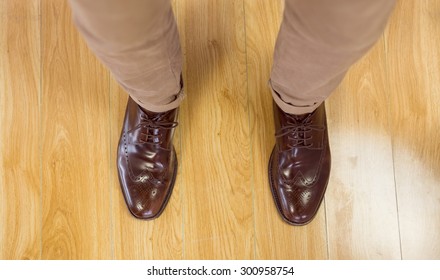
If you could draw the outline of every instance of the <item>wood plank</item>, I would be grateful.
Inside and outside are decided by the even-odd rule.
[[[44,0],[42,4],[42,65],[43,76],[42,81],[42,136],[43,234],[43,246],[42,259],[102,259],[111,258],[110,233],[109,153],[110,149],[109,134],[109,74],[87,48],[72,24],[70,9],[65,1],[55,0]]]
[[[272,98],[267,84],[273,59],[273,51],[279,27],[282,17],[282,1],[245,0],[246,36],[247,47],[248,89],[249,98],[252,152],[252,179],[255,213],[256,259],[327,259],[325,212],[323,205],[312,223],[306,226],[296,227],[286,224],[279,215],[276,209],[269,186],[267,168],[270,155],[275,143],[272,104]]]
[[[111,180],[112,186],[111,191],[114,208],[112,222],[115,228],[112,239],[114,243],[115,259],[182,259],[183,253],[183,214],[181,200],[182,192],[181,188],[182,168],[182,161],[180,131],[180,126],[177,127],[174,138],[174,143],[179,163],[177,176],[172,195],[164,211],[159,218],[151,221],[144,221],[136,219],[130,214],[123,197],[119,183],[116,162],[117,147],[120,135],[128,98],[128,94],[113,80],[111,84],[110,104],[111,120],[110,126],[111,134]],[[178,9],[176,0],[172,1],[174,10]]]
[[[118,86],[116,82],[112,80],[111,87],[111,99],[110,103],[111,117],[111,180],[112,183],[111,194],[113,204],[112,213],[112,220],[115,230],[112,238],[114,245],[114,259],[181,259],[183,254],[183,245],[182,234],[183,221],[181,199],[181,187],[182,169],[184,169],[181,164],[182,159],[179,126],[176,130],[174,140],[174,145],[176,150],[179,163],[178,173],[172,195],[164,211],[159,218],[151,221],[145,221],[134,218],[129,212],[125,203],[119,183],[117,171],[116,160],[117,147],[124,117],[128,96],[126,92]]]
[[[220,0],[208,1],[187,0],[179,2],[177,11],[186,66],[184,78],[187,96],[181,107],[182,171],[184,218],[184,259],[248,259],[254,257],[254,250],[252,196],[250,186],[249,129],[247,104],[244,20],[243,1]]]
[[[0,259],[39,259],[41,252],[41,203],[40,180],[40,129],[39,101],[40,89],[40,32],[39,1],[27,0],[23,1],[0,1]]]
[[[440,253],[440,182],[440,50],[440,28],[439,21],[440,1],[399,1],[387,34],[387,54],[386,61],[389,67],[390,95],[390,106],[396,183],[397,187],[402,253],[403,259],[440,259]]]
[[[382,38],[372,50],[355,65],[349,71],[343,82],[327,102],[329,126],[329,134],[332,153],[332,173],[326,197],[326,207],[328,227],[329,259],[401,259],[400,246],[393,167],[391,135],[388,119],[389,119],[388,83],[384,53],[384,42]]]

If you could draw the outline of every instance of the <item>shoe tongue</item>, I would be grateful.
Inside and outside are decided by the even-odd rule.
[[[166,112],[160,112],[160,113],[149,111],[144,108],[143,108],[140,106],[138,107],[147,115],[149,119],[153,119],[157,118],[165,113]]]
[[[304,114],[300,115],[293,115],[295,120],[299,122],[303,122],[310,114]]]

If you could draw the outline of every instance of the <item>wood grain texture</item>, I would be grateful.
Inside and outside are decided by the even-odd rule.
[[[243,1],[216,0],[209,1],[185,0],[178,3],[177,12],[182,44],[185,51],[185,84],[187,97],[182,105],[181,118],[182,156],[182,168],[184,227],[184,259],[248,259],[254,257],[253,205],[250,184],[250,154],[249,131],[247,104],[244,20]]]
[[[41,205],[39,157],[40,135],[39,97],[40,91],[40,30],[39,5],[38,1],[28,0],[26,1],[0,1],[0,259],[39,259],[41,252]]]
[[[179,162],[179,167],[175,185],[169,202],[166,208],[159,218],[151,221],[145,221],[134,218],[128,211],[119,183],[116,162],[116,153],[127,102],[128,96],[114,81],[111,84],[111,97],[110,104],[111,116],[110,120],[111,138],[111,159],[111,180],[112,207],[111,211],[112,223],[114,228],[112,240],[114,245],[114,259],[182,259],[183,253],[183,242],[182,237],[183,217],[181,201],[181,191],[182,171],[183,167],[181,166],[182,156],[181,154],[180,127],[176,129],[174,140],[174,144]]]
[[[440,12],[440,1],[399,1],[383,36],[373,49],[350,70],[345,80],[326,103],[332,155],[332,172],[325,200],[315,220],[307,226],[293,228],[282,221],[274,205],[267,179],[267,163],[275,140],[271,98],[267,83],[272,62],[273,50],[284,1],[246,0],[173,0],[174,8],[178,21],[185,61],[184,76],[187,97],[180,109],[180,123],[174,141],[179,161],[178,177],[170,202],[159,219],[147,223],[133,218],[126,207],[117,178],[116,150],[128,97],[89,50],[73,26],[67,1],[61,0],[2,0],[0,4],[0,259],[313,259],[440,259],[440,108]]]
[[[274,46],[279,26],[282,16],[282,1],[245,0],[247,53],[248,85],[252,151],[252,181],[254,201],[254,210],[256,245],[256,259],[327,259],[325,212],[323,205],[312,223],[302,227],[293,227],[285,223],[281,218],[278,213],[273,200],[268,181],[268,161],[275,142],[272,106],[272,98],[267,84],[272,63]]]
[[[386,69],[383,38],[381,39],[370,52],[351,68],[342,83],[331,97],[326,101],[329,127],[330,146],[332,151],[332,172],[326,196],[326,205],[329,255],[330,259],[401,259],[397,208],[393,169],[392,146],[389,119],[388,82]]]
[[[111,258],[110,236],[109,173],[109,74],[89,51],[72,24],[71,15],[65,0],[44,0],[42,4],[42,83],[42,179],[43,202],[42,259],[104,259]]]
[[[387,53],[386,60],[389,68],[390,110],[391,115],[394,163],[397,192],[402,252],[402,258],[407,259],[440,259],[440,108],[440,1],[399,1],[391,21],[390,28],[386,31]]]
[[[178,162],[178,172],[173,192],[166,208],[159,218],[151,221],[144,221],[136,219],[131,216],[124,200],[120,186],[117,172],[116,159],[117,147],[125,114],[128,97],[127,93],[113,80],[111,84],[110,102],[111,158],[115,160],[111,160],[111,200],[113,206],[111,212],[114,229],[112,239],[114,246],[114,259],[182,259],[183,255],[183,223],[181,179],[182,177],[182,157],[181,150],[180,125],[176,129],[173,142],[177,154]],[[174,12],[177,8],[177,2],[172,0]]]

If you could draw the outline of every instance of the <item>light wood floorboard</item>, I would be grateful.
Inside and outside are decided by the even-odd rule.
[[[40,154],[41,139],[39,105],[40,85],[40,28],[39,5],[38,1],[27,0],[25,1],[0,1],[0,259],[39,259],[41,255],[41,229]]]
[[[389,110],[391,122],[395,177],[399,216],[402,253],[403,259],[440,259],[440,115],[440,1],[399,1],[385,36],[386,40],[387,54],[386,61],[388,66],[390,102]]]
[[[244,9],[242,1],[217,0],[213,1],[186,0],[178,3],[177,14],[183,48],[185,52],[185,85],[187,96],[181,107],[181,123],[183,183],[184,239],[185,245],[184,258],[189,259],[248,259],[254,257],[253,205],[250,184],[250,148],[246,82],[246,64],[244,22]]]
[[[322,207],[312,223],[303,227],[293,227],[285,223],[279,215],[275,206],[269,186],[267,175],[269,157],[275,143],[272,107],[272,98],[267,83],[269,78],[274,46],[282,14],[282,1],[246,0],[245,5],[247,56],[249,112],[251,131],[251,142],[252,148],[250,157],[252,161],[252,185],[254,201],[254,216],[256,243],[256,259],[327,259],[327,245],[325,216],[324,207]]]
[[[172,195],[166,209],[162,214],[159,219],[147,222],[133,218],[128,210],[122,195],[117,172],[116,159],[116,153],[128,96],[122,88],[113,80],[110,86],[110,137],[111,147],[110,151],[111,165],[111,199],[112,207],[111,212],[113,228],[112,235],[112,240],[114,248],[114,259],[182,259],[183,253],[183,217],[181,200],[182,194],[182,168],[181,164],[182,156],[181,152],[180,125],[175,132],[174,144],[179,162],[179,167],[176,181]],[[177,1],[173,1],[175,9]]]
[[[41,128],[42,154],[42,221],[42,259],[111,259],[110,241],[109,184],[110,173],[109,166],[109,75],[107,70],[95,59],[71,24],[72,20],[66,1],[52,0],[41,1],[42,31],[42,91],[41,106],[42,124]]]
[[[389,121],[389,99],[383,39],[381,39],[363,59],[353,66],[344,80],[332,96],[327,100],[329,134],[332,153],[332,171],[326,198],[326,205],[329,253],[329,259],[401,259],[396,198],[394,179],[391,135]]]

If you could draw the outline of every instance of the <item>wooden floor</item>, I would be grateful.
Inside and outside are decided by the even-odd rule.
[[[173,4],[178,22],[185,59],[184,74],[187,96],[181,108],[180,121],[175,142],[180,166],[175,190],[166,210],[159,220],[147,222],[134,219],[126,208],[118,182],[115,155],[127,96],[88,49],[72,25],[69,7],[64,0],[1,0],[0,9],[0,259],[440,259],[440,35],[440,1],[400,0],[382,37],[369,54],[354,66],[338,89],[326,102],[332,155],[332,172],[325,200],[314,222],[304,227],[293,227],[284,223],[278,215],[270,193],[267,177],[267,162],[274,143],[274,127],[271,112],[271,98],[267,85],[275,40],[282,10],[282,1],[252,0],[175,0]]]

